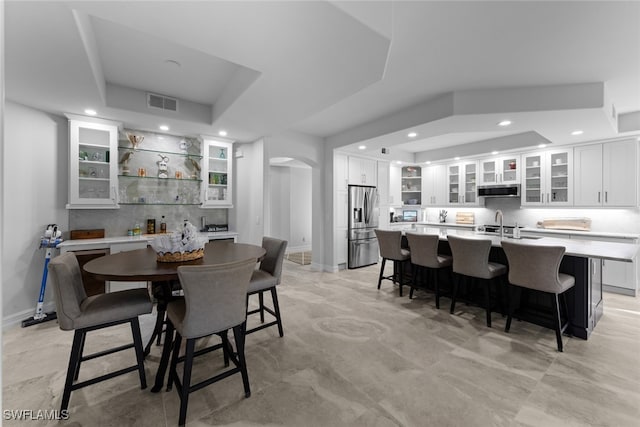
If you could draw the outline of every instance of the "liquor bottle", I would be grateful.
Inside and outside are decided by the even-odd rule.
[[[162,216],[160,227],[160,231],[161,233],[165,233],[167,232],[166,227],[165,218],[166,217]]]

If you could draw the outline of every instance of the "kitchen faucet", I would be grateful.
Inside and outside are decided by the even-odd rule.
[[[503,239],[504,237],[503,217],[503,214],[501,210],[497,210],[495,214],[495,221],[498,221],[499,218],[500,235],[500,238]]]

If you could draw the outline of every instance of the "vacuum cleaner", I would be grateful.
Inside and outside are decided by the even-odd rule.
[[[48,265],[52,255],[52,251],[63,241],[61,232],[56,224],[48,224],[44,236],[41,237],[40,242],[39,249],[45,249],[45,261],[39,296],[34,316],[22,321],[22,327],[26,327],[52,320],[57,318],[56,312],[52,312],[44,313],[43,308],[48,271]]]

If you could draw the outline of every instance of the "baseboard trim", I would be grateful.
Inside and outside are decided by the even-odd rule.
[[[23,310],[17,313],[4,317],[2,321],[2,329],[5,330],[19,324],[24,320],[28,318],[33,316],[35,312],[35,308],[31,309]],[[51,301],[43,305],[43,311],[47,312],[56,311],[55,302]]]
[[[624,295],[631,296],[635,297],[637,295],[636,290],[632,289],[603,284],[602,287],[603,291]]]

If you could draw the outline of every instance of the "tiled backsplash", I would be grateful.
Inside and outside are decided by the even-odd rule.
[[[495,212],[499,209],[504,213],[504,224],[513,225],[517,223],[522,226],[529,227],[536,227],[537,222],[550,218],[588,217],[592,220],[591,227],[592,231],[640,234],[640,209],[628,208],[615,209],[607,208],[595,208],[591,209],[585,208],[533,208],[520,206],[520,199],[514,198],[493,198],[485,200],[485,207],[447,207],[422,209],[419,221],[438,222],[438,215],[441,208],[448,211],[447,222],[455,222],[456,212],[475,212],[475,223],[479,225],[486,224],[495,224]],[[395,209],[396,214],[401,214],[402,208]]]
[[[69,230],[86,229],[105,229],[105,237],[126,236],[128,229],[133,229],[137,222],[144,233],[146,229],[146,219],[156,219],[156,230],[160,229],[161,218],[164,214],[168,231],[178,230],[182,226],[183,220],[187,219],[200,229],[200,218],[204,216],[207,224],[228,224],[228,209],[202,209],[197,206],[145,205],[126,205],[117,210],[110,209],[102,210],[69,210]]]

